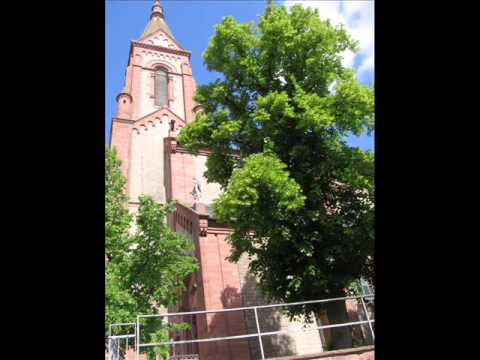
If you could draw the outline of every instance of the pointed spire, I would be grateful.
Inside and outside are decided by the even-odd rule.
[[[164,17],[163,8],[161,5],[159,0],[155,0],[153,5],[152,8],[152,12],[150,18],[151,19],[156,16]]]
[[[174,37],[164,19],[164,12],[159,0],[155,0],[153,5],[149,23],[147,25],[140,39],[150,35],[159,30],[161,30],[174,39]]]

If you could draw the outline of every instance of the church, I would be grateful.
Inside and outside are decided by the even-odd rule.
[[[147,25],[138,40],[131,42],[124,86],[117,98],[117,114],[112,120],[110,146],[115,148],[122,165],[122,171],[127,180],[128,208],[134,214],[139,206],[138,198],[142,194],[150,195],[159,203],[176,200],[178,204],[175,212],[168,217],[170,228],[191,239],[195,245],[195,255],[199,261],[200,270],[188,280],[188,289],[182,296],[176,312],[222,309],[264,304],[255,278],[248,274],[248,259],[242,258],[237,264],[226,260],[231,250],[226,238],[230,232],[228,226],[216,222],[211,211],[211,205],[221,191],[219,184],[208,183],[203,175],[206,170],[206,161],[209,155],[208,148],[195,155],[187,152],[177,140],[177,136],[183,127],[194,120],[197,112],[203,111],[202,106],[194,102],[196,86],[190,61],[192,54],[178,43],[166,21],[166,15],[160,2],[156,0],[153,4]],[[192,327],[182,335],[183,339],[229,336],[255,333],[255,318],[247,312],[231,312],[218,315],[193,316],[190,322]],[[235,341],[213,342],[181,345],[177,350],[185,354],[197,354],[201,360],[226,359],[258,359],[258,338],[252,338]],[[321,344],[326,342],[316,330],[287,336],[274,336],[264,339],[265,356],[299,355],[325,351]],[[278,312],[259,314],[262,331],[277,330],[294,324]],[[309,326],[319,326],[315,322]]]

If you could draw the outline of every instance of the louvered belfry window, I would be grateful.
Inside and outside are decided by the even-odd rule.
[[[167,73],[162,69],[157,69],[155,72],[155,105],[159,106],[168,105],[168,94]]]

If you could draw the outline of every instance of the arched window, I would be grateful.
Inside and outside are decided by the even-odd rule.
[[[168,105],[168,85],[167,74],[165,70],[158,68],[155,72],[155,86],[154,90],[155,94],[155,105],[160,106]]]

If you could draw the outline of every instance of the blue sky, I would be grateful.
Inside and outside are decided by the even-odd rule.
[[[267,0],[161,0],[167,22],[177,41],[186,49],[192,52],[191,60],[194,78],[198,84],[205,84],[216,79],[218,74],[208,72],[201,57],[214,31],[214,26],[221,21],[222,16],[233,15],[237,21],[245,22],[257,19],[264,11]],[[116,113],[116,97],[123,87],[130,42],[139,38],[148,22],[153,0],[106,0],[106,35],[105,50],[106,54],[105,73],[106,77],[105,100],[106,110],[105,124],[106,128],[105,141],[109,142],[111,119]],[[286,6],[299,2],[306,6],[319,8],[321,17],[329,18],[334,24],[343,23],[360,44],[361,51],[357,54],[345,54],[345,65],[356,67],[358,80],[367,85],[373,85],[373,7],[371,1],[285,1]],[[348,140],[351,145],[373,150],[373,138],[365,135],[359,138],[352,137]]]

